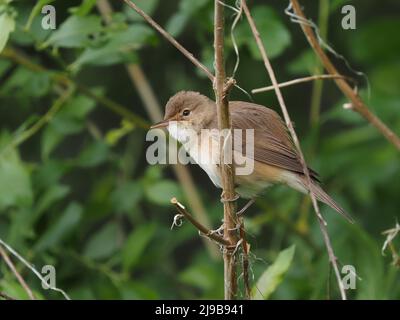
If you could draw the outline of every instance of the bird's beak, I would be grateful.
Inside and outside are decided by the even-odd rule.
[[[169,121],[170,121],[168,118],[167,120],[163,120],[151,126],[150,129],[160,128],[164,128],[168,126],[169,125]]]

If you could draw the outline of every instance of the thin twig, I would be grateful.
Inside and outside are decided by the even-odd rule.
[[[14,274],[18,281],[26,292],[28,296],[31,300],[35,300],[35,297],[32,291],[23,278],[17,270],[15,266],[4,249],[2,245],[0,245],[0,254],[9,268]]]
[[[277,97],[285,119],[286,124],[291,135],[298,152],[303,171],[306,177],[306,180],[315,212],[317,216],[331,263],[335,273],[342,299],[346,300],[346,293],[342,282],[337,264],[336,258],[334,254],[327,230],[325,221],[320,213],[318,204],[315,195],[312,191],[311,186],[311,180],[308,168],[305,161],[303,153],[300,146],[299,140],[293,126],[288,112],[274,72],[254,21],[247,6],[246,0],[242,0],[243,7],[251,29],[256,42],[263,59],[267,71],[274,86]]]
[[[42,284],[46,284],[48,288],[54,291],[56,291],[62,294],[66,300],[70,300],[69,296],[67,295],[65,291],[59,288],[50,285],[47,281],[41,274],[40,272],[36,270],[32,264],[31,264],[9,245],[1,239],[0,240],[0,246],[2,245],[9,252],[20,261],[29,269],[34,273],[39,280],[41,280]]]
[[[379,118],[375,114],[370,111],[368,107],[361,98],[344,79],[335,79],[336,84],[346,97],[351,101],[353,106],[352,110],[356,111],[382,133],[382,135],[398,149],[400,150],[400,138]],[[321,61],[328,73],[334,75],[338,75],[340,74],[322,48],[314,33],[313,29],[308,25],[304,23],[299,23],[309,43]],[[290,0],[295,14],[302,19],[307,20],[298,1],[296,0]]]
[[[203,234],[213,240],[224,246],[230,246],[230,242],[225,239],[206,227],[196,220],[176,198],[172,198],[171,200],[171,204],[173,204],[176,208],[178,212],[182,215],[195,227]]]
[[[191,53],[185,48],[173,37],[157,23],[148,15],[143,11],[135,4],[128,0],[123,0],[126,4],[134,10],[140,15],[155,29],[167,40],[173,45],[185,56],[196,66],[203,71],[212,82],[214,81],[214,75],[210,72],[206,66],[202,64],[199,60],[195,58],[193,54]]]
[[[324,82],[320,81],[313,82],[312,88],[310,104],[310,123],[313,129],[317,129],[316,134],[319,130],[319,124],[321,109],[321,105]],[[322,38],[327,38],[328,34],[329,17],[330,9],[329,4],[329,0],[319,0],[318,26],[320,34]],[[313,72],[311,72],[315,75],[319,75],[323,74],[324,69],[320,61],[316,61]]]
[[[214,87],[217,107],[218,127],[220,131],[231,128],[231,124],[229,110],[229,91],[234,82],[226,80],[224,53],[224,1],[215,0],[214,10],[214,40],[215,60],[214,64],[215,68],[215,80]],[[220,169],[221,181],[223,192],[221,197],[224,201],[224,237],[231,245],[236,247],[238,241],[237,230],[236,201],[234,201],[236,195],[234,184],[234,164],[227,165],[223,159],[225,151],[223,138],[221,134],[220,145]],[[236,272],[235,253],[228,249],[224,251],[224,265],[225,299],[229,300],[236,299],[237,295],[237,279]]]
[[[142,101],[146,111],[153,123],[161,121],[163,116],[160,104],[153,89],[141,67],[137,64],[126,64],[125,66],[132,83],[136,89]],[[211,223],[197,189],[194,183],[193,178],[188,168],[179,163],[171,166],[176,176],[183,188],[186,198],[190,200],[190,204],[191,211],[196,219],[208,228],[210,229]],[[107,0],[98,0],[96,4],[99,11],[106,23],[111,23],[113,10],[109,1]],[[213,259],[219,259],[220,255],[218,249],[211,243],[205,239],[203,241],[205,246]]]
[[[318,80],[335,79],[340,78],[344,79],[348,79],[347,77],[340,75],[313,75],[315,76],[310,76],[296,79],[285,82],[280,83],[278,84],[279,88],[285,87],[301,83]],[[251,91],[253,94],[258,93],[275,90],[274,89],[276,88],[272,85],[270,86],[254,89]]]

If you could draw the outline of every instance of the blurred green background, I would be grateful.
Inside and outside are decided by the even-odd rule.
[[[190,202],[170,167],[165,165],[150,166],[146,161],[146,126],[150,122],[143,103],[128,76],[124,64],[131,63],[140,65],[162,105],[178,90],[196,90],[213,98],[213,91],[208,79],[121,1],[110,1],[115,11],[110,24],[103,23],[94,0],[75,1],[1,1],[0,6],[0,44],[9,38],[0,60],[0,236],[40,270],[43,265],[55,265],[58,285],[74,299],[154,299],[223,298],[223,263],[211,254],[194,228],[187,222],[171,231],[170,227],[176,211],[168,202],[173,195],[190,208]],[[353,265],[360,277],[356,289],[347,291],[351,299],[400,299],[399,265],[394,266],[399,239],[383,255],[381,251],[385,238],[382,232],[395,226],[400,206],[400,153],[359,115],[342,108],[346,100],[332,81],[298,84],[282,90],[309,164],[320,173],[326,190],[356,219],[356,225],[350,225],[328,207],[321,205],[335,250],[341,265]],[[306,197],[284,187],[273,187],[247,212],[245,221],[251,246],[251,273],[253,286],[267,269],[272,280],[262,290],[269,299],[337,299],[339,295],[316,218]],[[318,24],[322,36],[357,69],[367,73],[370,85],[369,95],[365,79],[350,71],[342,60],[330,56],[343,73],[357,79],[359,91],[373,111],[396,132],[400,135],[400,18],[400,3],[396,0],[375,1],[302,0],[306,15]],[[248,1],[280,82],[322,72],[298,25],[290,22],[284,11],[289,1]],[[212,70],[213,56],[213,0],[134,0],[136,4],[152,16]],[[270,84],[246,21],[242,18],[234,32],[240,51],[240,64],[236,77],[238,84],[247,91]],[[197,166],[189,165],[208,216],[215,228],[221,224],[222,212],[220,193]],[[4,263],[0,261],[0,290],[15,298],[27,298],[26,294]],[[62,299],[61,294],[42,289],[39,280],[15,258],[18,269],[40,299]],[[227,73],[231,75],[236,59],[230,34],[234,12],[226,8]],[[47,3],[54,5],[57,13],[57,30],[42,30],[40,8]],[[344,4],[355,5],[357,19],[356,30],[343,30],[341,9]],[[273,91],[252,96],[255,102],[280,110]],[[245,94],[235,88],[231,99],[250,100]]]

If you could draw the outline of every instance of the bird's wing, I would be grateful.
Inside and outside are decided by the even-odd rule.
[[[244,129],[254,129],[254,159],[257,161],[301,174],[303,174],[303,168],[296,150],[288,133],[285,125],[279,115],[273,110],[256,104],[238,101],[232,101],[230,104],[230,110],[232,126],[235,129],[239,128]],[[246,143],[246,134],[234,133],[234,139],[242,139],[242,150],[237,150],[245,153]],[[309,168],[311,177],[318,181],[318,173]]]

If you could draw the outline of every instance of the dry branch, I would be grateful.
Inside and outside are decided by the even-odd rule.
[[[0,254],[9,268],[13,273],[17,279],[18,281],[26,292],[28,296],[31,300],[35,300],[35,297],[32,291],[23,278],[17,270],[15,266],[2,246],[0,244]]]
[[[339,75],[313,75],[315,76],[310,76],[296,79],[285,82],[282,82],[278,84],[279,89],[280,88],[289,86],[301,83],[318,80],[339,79],[339,78],[346,79],[347,79],[347,77]],[[254,89],[251,91],[253,94],[258,93],[270,91],[275,89],[276,88],[272,85],[270,86]]]
[[[171,200],[171,204],[173,204],[176,208],[179,213],[183,216],[195,227],[204,235],[209,238],[215,241],[224,246],[230,246],[230,242],[225,239],[203,225],[194,218],[186,209],[176,198],[172,198]]]
[[[358,94],[353,90],[346,80],[342,79],[335,79],[336,84],[343,93],[351,102],[353,106],[353,110],[357,112],[362,116],[382,133],[382,135],[398,149],[400,150],[400,138],[384,123],[373,113],[369,109]],[[299,23],[309,43],[321,61],[327,72],[333,75],[339,75],[338,71],[324,51],[319,43],[312,28],[308,25],[304,23]],[[298,1],[296,0],[290,0],[295,14],[302,19],[307,20]]]
[[[258,47],[264,62],[265,67],[268,73],[275,90],[285,121],[294,143],[298,151],[299,156],[310,192],[310,196],[313,204],[314,209],[318,219],[328,253],[328,255],[335,273],[342,299],[346,300],[346,293],[342,283],[336,259],[332,247],[326,227],[326,223],[320,213],[316,198],[310,187],[311,185],[311,180],[308,168],[305,161],[298,138],[293,126],[288,112],[273,69],[270,62],[256,26],[247,5],[246,0],[242,0],[243,8]]]

